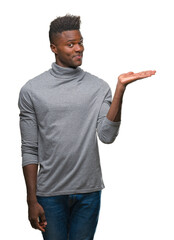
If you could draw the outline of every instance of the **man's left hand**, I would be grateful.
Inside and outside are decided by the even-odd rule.
[[[126,87],[126,85],[135,81],[141,79],[149,77],[153,75],[155,75],[156,71],[154,70],[150,70],[146,71],[143,71],[138,73],[130,72],[122,74],[118,77],[118,82],[122,84],[122,85]]]

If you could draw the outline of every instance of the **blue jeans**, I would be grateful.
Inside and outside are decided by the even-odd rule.
[[[38,202],[44,209],[47,222],[46,231],[42,233],[44,240],[93,240],[98,220],[99,212],[100,209],[101,191],[96,192],[79,194],[65,195],[49,197],[45,197],[37,196]]]

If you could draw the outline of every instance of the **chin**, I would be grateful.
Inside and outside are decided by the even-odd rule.
[[[74,67],[77,67],[82,65],[82,59],[80,59],[78,60],[73,62]]]
[[[78,62],[80,63],[73,64],[72,67],[75,68],[82,65],[82,62]]]
[[[77,62],[78,66],[80,66],[82,65],[82,61],[81,60],[78,64]]]

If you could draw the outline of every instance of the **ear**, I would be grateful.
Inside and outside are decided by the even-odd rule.
[[[50,44],[50,47],[53,53],[57,54],[58,51],[56,46],[54,44]]]

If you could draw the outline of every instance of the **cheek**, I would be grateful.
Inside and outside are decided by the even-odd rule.
[[[62,57],[60,58],[66,58],[71,56],[72,54],[72,50],[69,49],[65,47],[61,47],[63,48],[59,49],[58,53],[60,53],[58,55]]]
[[[64,53],[64,57],[67,58],[71,58],[73,55],[72,51],[67,51],[65,52]]]

